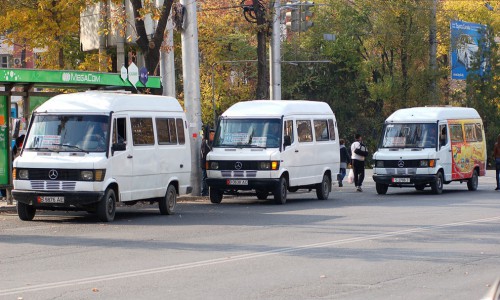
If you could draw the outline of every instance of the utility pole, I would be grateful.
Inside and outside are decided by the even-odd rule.
[[[180,0],[181,5],[185,7],[185,13],[182,34],[181,32],[182,50],[183,80],[184,88],[184,103],[187,116],[190,136],[191,154],[191,177],[192,195],[201,195],[201,171],[200,166],[199,151],[201,144],[201,139],[199,135],[202,126],[201,121],[200,86],[200,78],[198,50],[197,9],[197,1],[193,0]]]
[[[165,45],[161,48],[160,53],[160,71],[163,90],[163,95],[166,96],[176,97],[175,80],[174,52],[173,41],[173,23],[171,13],[167,22],[166,33],[166,40],[164,41]]]
[[[437,19],[436,21],[437,1],[439,0],[429,0],[433,2],[432,3],[430,20],[429,43],[430,48],[429,55],[430,55],[429,59],[429,66],[431,73],[431,80],[429,92],[429,95],[433,105],[437,105],[439,102],[439,92],[437,86]]]
[[[281,48],[280,50],[281,42],[281,20],[280,1],[276,0],[273,4],[273,12],[272,31],[270,47],[270,100],[281,100]]]

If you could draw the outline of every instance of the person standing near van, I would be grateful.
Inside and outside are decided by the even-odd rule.
[[[200,152],[201,158],[202,180],[202,188],[201,195],[204,196],[208,196],[209,194],[209,190],[208,186],[206,182],[207,176],[206,165],[206,161],[207,155],[211,150],[210,135],[210,131],[208,125],[203,132],[203,136],[202,141]]]
[[[367,148],[362,142],[362,138],[360,134],[355,134],[355,142],[351,146],[351,153],[352,165],[354,176],[354,181],[356,188],[358,192],[362,192],[362,184],[364,180],[365,174],[365,159],[368,154]]]
[[[500,181],[499,177],[500,173],[500,133],[497,137],[497,141],[494,146],[494,154],[493,154],[495,159],[496,179],[496,185],[497,183],[495,190],[500,190]]]
[[[343,179],[345,178],[347,166],[350,159],[349,158],[349,152],[346,147],[345,145],[345,141],[344,139],[340,139],[339,141],[340,145],[339,152],[340,150],[340,163],[339,178],[338,183],[339,187],[343,187]]]

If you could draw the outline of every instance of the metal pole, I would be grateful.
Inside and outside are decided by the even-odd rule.
[[[430,57],[429,58],[429,67],[431,72],[430,95],[429,95],[432,101],[432,104],[437,105],[439,101],[439,93],[437,83],[437,57],[436,59],[437,53],[437,23],[436,16],[437,4],[437,0],[432,0],[431,18],[430,22],[429,39],[430,48],[429,53]]]
[[[280,22],[281,18],[280,5],[280,1],[276,0],[273,4],[273,16],[272,31],[270,47],[270,88],[270,100],[281,100],[281,56],[280,45],[281,33]]]
[[[162,47],[160,54],[160,59],[161,63],[160,66],[161,78],[163,89],[163,95],[167,96],[176,97],[175,78],[174,54],[173,39],[173,24],[171,16],[170,16],[167,22],[166,33],[165,47]]]
[[[180,0],[180,3],[185,7],[184,28],[181,34],[182,48],[183,81],[184,87],[184,102],[189,126],[191,149],[191,177],[192,195],[201,195],[201,172],[199,155],[198,155],[201,144],[201,138],[199,135],[202,126],[201,121],[200,86],[200,72],[199,70],[197,16],[197,1],[187,0]]]

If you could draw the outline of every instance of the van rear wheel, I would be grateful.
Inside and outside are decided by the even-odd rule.
[[[24,221],[32,221],[36,213],[36,209],[34,206],[23,203],[18,201],[17,204],[17,210],[19,218]]]
[[[275,189],[273,193],[274,195],[274,200],[275,204],[285,204],[287,199],[287,185],[288,187],[287,181],[285,177],[281,177],[279,180],[279,184],[278,185]]]
[[[330,192],[331,182],[331,181],[328,175],[324,174],[323,177],[322,182],[317,185],[316,190],[317,198],[320,200],[327,200]]]
[[[477,170],[474,170],[472,176],[467,182],[467,186],[469,191],[476,191],[478,187],[478,175]]]
[[[104,222],[110,222],[114,220],[116,208],[116,196],[114,190],[110,188],[109,187],[106,191],[104,196],[98,204],[97,207],[97,215],[100,220]]]
[[[217,204],[221,203],[223,196],[223,190],[218,189],[214,188],[210,188],[209,195],[209,196],[211,203]]]
[[[160,199],[159,204],[160,215],[170,215],[174,213],[176,205],[177,193],[177,192],[174,186],[170,184],[167,189],[166,193],[164,197]]]

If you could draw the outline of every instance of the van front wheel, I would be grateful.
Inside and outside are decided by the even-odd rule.
[[[476,191],[478,187],[478,175],[477,170],[474,170],[471,178],[468,180],[467,185],[469,191]]]
[[[97,210],[97,215],[100,220],[104,222],[110,222],[114,220],[116,207],[116,196],[114,190],[110,188],[108,188],[105,193],[105,195],[103,199],[98,203]]]
[[[167,189],[166,193],[164,197],[160,199],[159,204],[159,208],[161,216],[162,215],[170,215],[174,213],[175,209],[177,196],[177,192],[174,186],[173,185],[169,185]]]
[[[36,213],[36,209],[34,206],[23,203],[18,201],[17,204],[17,210],[19,218],[24,221],[32,221]]]
[[[320,200],[327,200],[330,192],[331,182],[329,176],[328,177],[325,173],[323,176],[322,182],[317,185],[316,190],[317,198]]]
[[[386,184],[376,183],[376,190],[378,194],[383,195],[387,193],[389,185]]]
[[[444,181],[442,172],[438,172],[436,175],[436,179],[435,182],[431,183],[431,188],[433,193],[436,194],[441,194],[443,190],[443,184]]]
[[[278,185],[275,189],[273,193],[274,195],[274,200],[275,204],[285,204],[287,199],[287,185],[288,187],[287,181],[285,177],[281,177]]]
[[[221,203],[223,196],[223,190],[216,189],[214,188],[210,188],[209,195],[211,203],[217,204]]]

